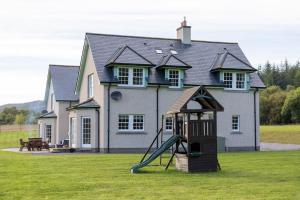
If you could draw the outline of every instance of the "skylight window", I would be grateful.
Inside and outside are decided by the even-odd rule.
[[[179,53],[175,50],[170,50],[171,54],[175,55]]]
[[[161,49],[157,49],[155,50],[157,54],[162,54],[163,53]]]

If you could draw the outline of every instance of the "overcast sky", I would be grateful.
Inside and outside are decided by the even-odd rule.
[[[72,0],[10,0],[1,2],[0,11],[0,104],[23,102],[43,99],[48,68],[48,64],[58,64],[79,65],[85,32],[120,34],[175,38],[176,34],[175,30],[186,15],[188,24],[192,26],[192,39],[238,42],[253,66],[264,64],[267,60],[278,63],[287,58],[290,62],[295,62],[300,59],[300,22],[299,1],[287,0],[283,1],[275,0],[253,0],[249,1],[233,0],[220,1],[212,0],[144,0],[107,0],[103,1],[95,0],[76,1]]]

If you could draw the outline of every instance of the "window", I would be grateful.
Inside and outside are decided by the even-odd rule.
[[[120,84],[124,85],[128,85],[129,81],[128,83],[129,75],[129,69],[127,68],[119,68],[119,72],[118,77]]]
[[[161,49],[157,49],[155,50],[157,54],[162,54],[163,53]]]
[[[243,73],[237,73],[236,76],[236,88],[243,89],[245,88],[245,74]]]
[[[179,86],[180,81],[179,70],[169,70],[169,80],[172,88],[173,87],[179,87],[180,85]]]
[[[119,120],[118,127],[119,125],[119,130],[128,130],[129,128],[129,116],[127,115],[119,115]]]
[[[123,115],[119,115],[118,126],[120,131],[143,131],[144,129],[144,115],[125,115],[121,114]]]
[[[145,73],[143,68],[118,68],[118,74],[119,84],[123,86],[144,86],[145,78]]]
[[[54,94],[52,93],[50,97],[51,109],[52,110],[54,110]]]
[[[170,50],[171,54],[175,55],[178,54],[176,50]]]
[[[232,131],[239,131],[240,127],[240,119],[239,115],[233,115],[232,118]]]
[[[82,147],[91,147],[91,118],[87,117],[83,117],[82,120]]]
[[[93,74],[89,74],[91,75],[88,75],[88,98],[92,98],[94,94],[93,93]]]
[[[224,73],[224,84],[226,88],[232,88],[232,73]]]
[[[173,129],[173,121],[171,117],[167,117],[165,123],[166,129],[165,127],[166,131],[172,131]]]
[[[46,138],[49,142],[50,144],[51,142],[52,128],[52,126],[50,125],[46,125]]]
[[[143,85],[143,69],[139,68],[133,68],[133,85]]]
[[[144,128],[144,116],[142,115],[134,115],[133,118],[133,130],[143,130]]]
[[[246,79],[247,75],[246,73],[228,72],[224,72],[223,75],[224,88],[228,88],[236,90],[242,90],[246,89]]]

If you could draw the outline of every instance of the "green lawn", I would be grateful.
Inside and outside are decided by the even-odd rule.
[[[261,135],[261,141],[264,142],[284,143],[299,144],[300,144],[300,125],[266,125],[260,127]]]
[[[175,171],[173,167],[168,171],[164,171],[162,167],[156,166],[146,167],[140,174],[130,174],[129,168],[140,159],[142,155],[126,154],[119,155],[115,154],[106,155],[100,154],[47,155],[27,155],[16,153],[0,152],[0,199],[123,199],[237,199],[300,199],[300,151],[292,152],[271,152],[249,153],[224,153],[219,155],[222,171],[217,173],[206,173],[188,174]]]
[[[28,132],[22,131],[24,132],[0,132],[0,149],[4,148],[13,147],[18,147],[19,145],[19,139],[22,138],[26,140],[27,140],[28,137],[37,137],[37,131]]]
[[[141,173],[135,174],[130,174],[130,167],[141,159],[141,154],[65,154],[36,155],[6,152],[0,151],[0,199],[70,199],[74,200],[79,199],[159,199],[231,199],[300,199],[300,151],[278,152],[227,153],[218,154],[222,171],[214,173],[199,173],[189,174],[175,171],[174,166],[165,172],[161,166],[152,166],[142,169]],[[0,146],[5,147],[13,145],[12,141],[2,144],[4,136],[0,137]],[[157,160],[154,164],[158,164]]]

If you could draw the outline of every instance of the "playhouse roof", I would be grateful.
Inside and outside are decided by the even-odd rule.
[[[171,114],[183,112],[197,112],[210,111],[208,110],[215,111],[223,111],[224,109],[222,105],[206,90],[204,86],[198,86],[185,90],[183,93],[170,108],[167,114]],[[195,101],[202,105],[202,109],[197,110],[193,109],[187,109],[187,103],[192,100]]]

